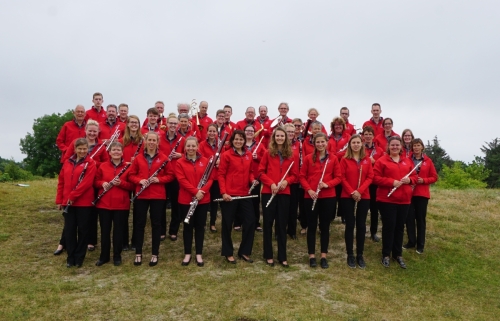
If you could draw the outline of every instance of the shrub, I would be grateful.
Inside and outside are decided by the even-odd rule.
[[[436,184],[436,186],[441,188],[448,189],[456,189],[479,188],[484,188],[488,185],[480,179],[475,177],[484,178],[484,165],[474,164],[470,166],[466,165],[464,169],[464,163],[458,162],[454,162],[454,164],[450,167],[446,165],[443,165],[441,173],[440,178]],[[483,170],[479,170],[482,166]],[[470,170],[466,168],[471,167]],[[489,173],[485,176],[488,177]]]

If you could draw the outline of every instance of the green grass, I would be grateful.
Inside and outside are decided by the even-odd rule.
[[[387,270],[379,263],[381,244],[367,240],[365,247],[366,270],[350,269],[346,266],[343,227],[336,219],[332,224],[329,257],[330,269],[309,269],[305,237],[288,241],[289,269],[267,267],[262,259],[262,234],[256,233],[253,256],[255,263],[250,264],[240,261],[234,266],[226,264],[220,256],[220,235],[207,232],[204,253],[205,267],[201,268],[192,263],[187,267],[179,266],[183,256],[182,241],[172,242],[168,240],[161,244],[159,265],[153,268],[147,266],[133,267],[133,252],[123,252],[123,266],[115,267],[111,264],[95,267],[100,251],[89,252],[82,268],[66,269],[65,253],[58,258],[52,255],[58,241],[63,223],[62,215],[54,208],[55,180],[29,181],[30,187],[21,187],[0,183],[0,320],[7,320],[321,320],[493,320],[500,312],[500,237],[498,232],[500,228],[500,190],[474,190],[460,191],[434,190],[428,213],[428,234],[425,254],[419,256],[413,251],[403,252],[409,269],[402,270],[393,263]],[[233,238],[237,249],[241,234],[235,232]],[[149,230],[144,253],[150,253]],[[148,263],[149,254],[143,260]]]

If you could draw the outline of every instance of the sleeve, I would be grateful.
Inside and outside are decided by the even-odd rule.
[[[58,178],[57,190],[56,197],[56,204],[60,205],[63,201],[64,182],[64,163],[60,171]]]
[[[427,160],[429,163],[429,170],[428,177],[423,178],[424,184],[430,185],[431,184],[435,183],[438,179],[438,175],[436,171],[435,167],[432,161],[428,158]]]
[[[71,143],[67,148],[63,156],[62,155],[61,163],[63,163],[68,159],[75,153],[74,148],[74,141],[71,142]]]
[[[226,194],[226,181],[225,179],[228,167],[227,154],[221,154],[221,159],[218,170],[218,179],[220,191],[221,194]]]
[[[102,186],[103,183],[108,182],[103,179],[103,172],[102,167],[99,167],[96,172],[95,178],[94,181],[94,188],[95,188],[99,189],[99,193],[101,193],[103,189]]]
[[[287,166],[292,166],[285,179],[289,185],[293,183],[297,180],[298,174],[298,164],[296,163],[294,158],[292,154],[292,157],[290,157],[291,161],[290,165]]]
[[[125,190],[130,191],[134,190],[135,185],[131,183],[128,179],[128,175],[130,171],[131,167],[130,165],[129,167],[120,177],[120,182],[121,182],[119,186],[116,187],[118,187]]]
[[[133,162],[130,169],[129,170],[127,178],[128,181],[135,185],[138,185],[139,183],[143,178],[139,177],[140,169],[138,163],[139,163],[137,160]]]
[[[309,157],[305,157],[303,163],[303,164],[300,170],[299,180],[305,192],[306,191],[313,189],[310,186],[308,180],[307,182],[308,173],[308,169],[310,166],[310,162],[311,158]]]
[[[160,184],[166,184],[172,182],[176,177],[176,172],[173,164],[172,161],[168,161],[164,168],[159,172],[157,176]],[[176,166],[177,164],[179,162],[176,162]],[[164,161],[168,159],[166,157],[166,159]]]
[[[348,181],[347,176],[351,174],[349,171],[347,160],[344,157],[340,162],[339,167],[340,165],[341,175],[342,189],[346,191],[346,193],[351,194],[356,190],[350,185]]]
[[[393,178],[388,177],[384,176],[388,173],[385,173],[386,169],[386,165],[381,158],[375,162],[373,170],[374,174],[373,183],[379,186],[393,187],[393,186],[395,179]]]
[[[83,178],[81,182],[69,195],[68,199],[72,201],[73,201],[79,197],[84,193],[90,188],[92,188],[95,177],[97,171],[95,162],[93,160],[89,160],[87,168]]]
[[[267,174],[269,163],[269,153],[267,152],[262,159],[259,165],[259,169],[258,170],[261,182],[265,185],[267,186],[271,186],[274,182]]]
[[[64,124],[61,129],[56,139],[56,144],[62,153],[63,153],[66,151],[67,147],[65,144],[65,138],[67,134],[67,126],[68,125]]]
[[[371,164],[368,160],[368,164],[364,165],[366,166],[360,165],[363,166],[363,170],[362,177],[364,176],[364,179],[362,178],[362,182],[359,188],[357,189],[360,194],[363,194],[369,187],[373,180],[373,169]]]
[[[196,195],[199,189],[198,190],[197,186],[193,185],[193,182],[190,182],[187,177],[184,169],[181,162],[179,160],[176,164],[175,168],[175,172],[180,186],[185,190],[192,196]]]
[[[338,160],[335,156],[334,156],[330,158],[330,161],[332,169],[332,179],[327,182],[323,181],[330,187],[328,188],[332,188],[341,183],[341,173],[340,166]]]

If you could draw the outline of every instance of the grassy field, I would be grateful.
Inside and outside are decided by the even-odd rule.
[[[161,244],[159,265],[152,268],[145,264],[139,267],[133,266],[133,252],[124,252],[122,266],[116,267],[111,264],[95,267],[100,251],[89,252],[82,268],[66,269],[65,253],[57,258],[52,253],[57,245],[64,219],[55,208],[55,180],[31,181],[29,187],[19,187],[12,184],[0,184],[0,320],[282,320],[497,320],[500,313],[500,227],[500,190],[474,190],[462,191],[434,190],[428,213],[428,233],[425,254],[419,255],[412,251],[403,252],[409,269],[402,270],[393,262],[388,270],[379,263],[381,244],[366,240],[365,255],[367,270],[347,268],[343,233],[344,227],[336,219],[331,226],[330,269],[309,269],[305,236],[288,243],[290,269],[267,267],[262,259],[262,234],[256,233],[253,256],[255,263],[249,264],[240,260],[236,266],[228,265],[220,255],[220,234],[207,233],[204,253],[205,267],[201,268],[192,263],[187,267],[180,267],[183,256],[182,241],[172,242],[168,240]],[[150,238],[146,237],[145,253],[150,253]],[[234,241],[238,246],[241,234],[234,233]],[[144,261],[148,263],[150,255],[146,255]]]

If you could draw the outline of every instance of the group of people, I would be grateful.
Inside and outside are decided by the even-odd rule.
[[[345,241],[348,267],[366,268],[363,256],[367,215],[370,210],[370,238],[377,243],[378,212],[382,219],[382,265],[389,267],[391,257],[404,269],[402,250],[413,248],[420,254],[424,252],[427,204],[430,197],[429,186],[439,178],[432,162],[424,153],[424,143],[406,128],[400,136],[392,130],[393,119],[381,117],[380,103],[372,104],[372,117],[364,123],[360,133],[349,122],[349,109],[345,106],[329,125],[329,131],[317,119],[320,113],[314,108],[309,109],[306,122],[288,117],[289,105],[281,102],[278,107],[279,116],[273,120],[267,117],[267,106],[259,106],[257,115],[254,107],[247,107],[244,120],[231,122],[232,108],[228,105],[217,111],[215,121],[208,116],[208,102],[202,101],[193,116],[189,114],[192,108],[189,104],[177,104],[178,113],[164,114],[164,104],[160,101],[147,111],[147,118],[142,124],[137,116],[128,114],[128,106],[109,104],[104,111],[102,94],[94,93],[92,107],[88,110],[79,104],[74,111],[74,119],[64,124],[55,142],[62,153],[56,203],[64,212],[64,227],[56,256],[67,250],[67,267],[82,266],[87,250],[92,252],[97,244],[98,220],[101,228],[101,251],[97,266],[110,262],[112,242],[114,266],[122,263],[121,253],[125,250],[135,250],[134,265],[142,265],[144,237],[148,211],[151,223],[151,251],[150,266],[158,265],[160,244],[165,238],[176,241],[182,221],[184,250],[183,267],[191,263],[194,236],[196,265],[203,267],[203,241],[209,212],[209,232],[217,232],[216,222],[219,203],[221,211],[221,254],[229,264],[236,264],[232,238],[232,231],[242,231],[242,238],[236,257],[251,264],[255,231],[263,233],[263,256],[267,265],[274,266],[273,235],[277,243],[277,263],[288,268],[287,239],[297,239],[297,220],[300,225],[300,233],[306,235],[310,267],[316,267],[316,236],[319,225],[320,256],[319,265],[328,269],[329,228],[331,221],[339,215],[345,225]],[[133,221],[131,239],[128,224],[131,202]],[[171,210],[171,219],[167,230],[167,205]],[[405,224],[409,241],[403,246]],[[354,235],[356,235],[356,257],[354,253]]]

